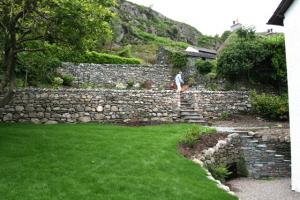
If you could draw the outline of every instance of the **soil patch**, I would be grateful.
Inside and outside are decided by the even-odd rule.
[[[186,157],[188,158],[192,158],[194,155],[199,154],[204,150],[215,146],[218,142],[220,140],[222,140],[226,138],[228,134],[229,133],[216,133],[214,134],[206,135],[202,135],[198,140],[196,144],[193,145],[193,147],[189,147],[181,145],[180,144],[177,146],[180,153]]]

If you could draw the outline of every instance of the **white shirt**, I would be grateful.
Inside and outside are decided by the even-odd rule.
[[[177,85],[181,83],[184,83],[182,79],[181,74],[177,74],[175,78],[175,81]]]

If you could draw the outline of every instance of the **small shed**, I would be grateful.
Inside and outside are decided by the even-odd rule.
[[[185,52],[188,57],[192,57],[197,59],[201,58],[205,60],[212,60],[216,58],[217,51],[209,49],[198,47],[192,46],[190,46],[186,48]]]

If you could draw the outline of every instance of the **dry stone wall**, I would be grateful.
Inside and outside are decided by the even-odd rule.
[[[216,117],[220,117],[224,113],[232,114],[240,112],[246,112],[251,109],[250,96],[248,92],[234,91],[189,91],[184,93],[183,94],[183,98],[189,101],[198,112],[203,115],[204,118]]]
[[[171,91],[150,91],[128,90],[109,90],[87,89],[26,89],[24,90],[18,90],[15,95],[14,100],[3,108],[0,108],[0,121],[9,122],[32,122],[37,123],[90,122],[116,122],[139,121],[150,121],[173,122],[178,120],[178,109],[179,95]]]
[[[100,84],[110,84],[115,85],[119,83],[125,84],[129,81],[133,81],[137,84],[141,84],[146,81],[150,81],[153,83],[153,87],[163,87],[168,84],[169,84],[172,79],[170,69],[165,65],[145,65],[123,64],[82,64],[64,63],[62,67],[58,69],[58,72],[62,74],[71,74],[75,79],[74,83],[77,84],[87,83]]]

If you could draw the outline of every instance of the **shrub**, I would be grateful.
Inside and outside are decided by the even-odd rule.
[[[187,63],[187,56],[182,53],[178,52],[169,52],[170,56],[169,54],[169,58],[170,60],[169,61],[174,68],[182,70],[186,67]]]
[[[287,120],[288,118],[289,113],[288,106],[288,98],[287,94],[284,94],[280,96],[269,95],[264,93],[260,95],[256,94],[256,92],[252,92],[251,95],[251,102],[254,113],[256,113],[267,119],[280,120]]]
[[[73,80],[74,82],[74,77],[71,75],[64,75],[61,77],[63,80],[63,85],[66,86],[72,86]]]
[[[115,55],[108,54],[104,53],[100,53],[93,51],[89,51],[84,54],[84,58],[79,62],[83,63],[87,63],[106,64],[139,64],[142,62],[138,59],[134,58],[126,58]]]
[[[197,141],[200,137],[202,135],[211,134],[216,132],[216,129],[204,127],[194,126],[188,130],[182,138],[181,138],[179,143],[185,146],[192,147]]]
[[[227,168],[225,165],[220,165],[210,164],[206,166],[209,171],[215,179],[222,181],[220,182],[225,182],[225,180],[231,173]]]
[[[55,88],[57,88],[63,85],[63,79],[60,77],[54,77],[54,78],[52,82],[52,86]]]
[[[246,164],[245,160],[242,156],[237,163],[237,175],[240,177],[247,177],[249,173],[248,172],[246,165]]]
[[[127,88],[132,88],[134,85],[134,81],[132,80],[128,80],[127,84]]]
[[[199,73],[203,75],[207,74],[211,72],[214,66],[212,62],[210,61],[205,61],[201,59],[200,60],[199,58],[195,64],[197,69]]]

